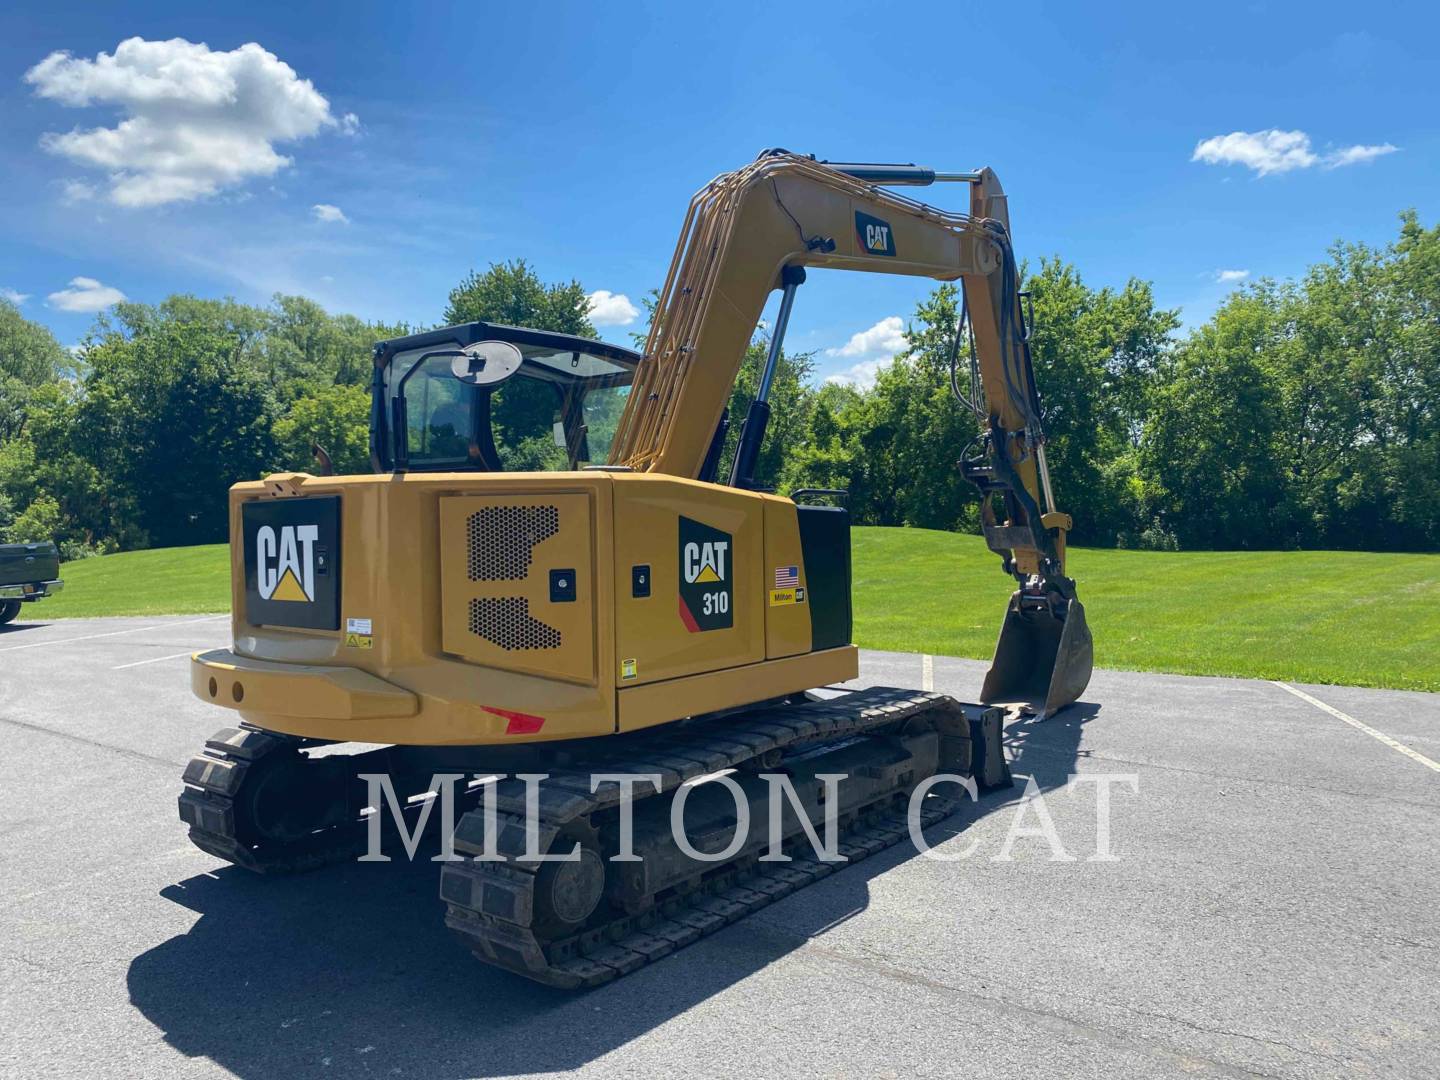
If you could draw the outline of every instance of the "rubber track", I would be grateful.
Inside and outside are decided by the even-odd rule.
[[[272,755],[296,752],[306,741],[291,736],[244,728],[224,728],[207,740],[205,752],[188,762],[183,778],[187,787],[179,797],[179,816],[189,827],[189,839],[203,851],[257,873],[280,875],[305,871],[357,857],[364,852],[365,838],[363,821],[318,832],[302,843],[292,843],[275,850],[251,847],[237,838],[238,809],[235,798],[250,771]]]
[[[641,915],[619,917],[599,928],[562,940],[541,941],[529,930],[535,864],[462,861],[444,865],[440,893],[447,904],[446,923],[481,960],[538,981],[564,988],[594,987],[660,958],[820,878],[904,839],[909,832],[904,814],[871,809],[842,828],[839,850],[848,862],[826,863],[807,853],[787,863],[754,861],[711,867],[697,888],[681,897],[669,897]],[[590,792],[590,775],[605,772],[661,775],[661,792],[639,787],[636,795],[663,793],[694,777],[738,767],[765,754],[898,727],[922,717],[935,722],[943,737],[979,737],[960,703],[945,695],[879,687],[818,701],[729,714],[607,740],[615,749],[550,772],[538,786],[542,850],[565,824],[618,805],[621,788],[611,781]],[[272,755],[298,752],[304,739],[248,728],[225,728],[215,734],[186,768],[178,808],[193,843],[206,852],[260,874],[294,873],[352,859],[365,850],[363,821],[314,833],[306,842],[270,850],[249,846],[236,837],[237,795],[248,773]],[[524,853],[525,789],[521,781],[508,778],[497,783],[500,852],[514,857]],[[461,817],[456,834],[456,851],[479,852],[484,819],[472,812]],[[959,810],[962,802],[930,796],[921,808],[922,828]]]
[[[545,941],[530,928],[537,864],[516,861],[525,850],[525,785],[514,778],[497,782],[498,850],[509,862],[447,862],[442,871],[441,896],[447,903],[446,923],[481,960],[550,985],[569,989],[599,985],[650,963],[848,864],[821,862],[811,855],[788,862],[757,862],[752,854],[736,864],[714,865],[691,893],[663,899],[640,915],[623,916],[573,937]],[[968,737],[969,727],[962,705],[946,695],[880,687],[819,701],[720,717],[656,731],[628,753],[599,754],[579,768],[555,769],[539,785],[540,851],[544,849],[567,823],[617,806],[622,791],[613,780],[590,792],[592,773],[660,774],[662,791],[637,786],[636,798],[654,797],[694,777],[736,767],[771,751],[907,726],[907,720],[934,720],[942,735]],[[851,863],[892,845],[909,835],[904,811],[862,811],[846,832],[838,850]],[[482,811],[462,816],[456,832],[456,851],[475,854],[484,852]],[[959,809],[960,801],[931,797],[922,805],[922,826],[933,824]]]

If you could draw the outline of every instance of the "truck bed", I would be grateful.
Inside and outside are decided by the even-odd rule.
[[[54,544],[49,542],[0,545],[0,601],[8,599],[36,599],[58,590],[60,574],[58,550]]]

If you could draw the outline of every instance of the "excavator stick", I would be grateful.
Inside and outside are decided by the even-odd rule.
[[[1036,710],[1039,719],[1045,719],[1079,698],[1088,684],[1093,668],[1093,642],[1082,604],[1075,597],[1047,599],[1017,589],[1009,601],[990,669],[984,679],[980,700],[988,704],[1023,703]]]

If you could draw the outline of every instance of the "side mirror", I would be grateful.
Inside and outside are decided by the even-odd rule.
[[[451,370],[455,378],[467,384],[477,386],[494,386],[512,377],[520,368],[524,358],[517,347],[510,343],[496,340],[477,342],[453,354]]]

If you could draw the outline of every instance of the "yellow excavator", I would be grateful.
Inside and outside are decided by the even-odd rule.
[[[692,200],[642,353],[575,336],[479,322],[378,343],[372,368],[371,475],[283,473],[231,488],[233,646],[192,657],[193,693],[238,715],[187,766],[178,809],[197,847],[257,873],[293,872],[360,855],[379,812],[374,777],[384,775],[399,817],[453,796],[462,812],[440,875],[447,926],[482,960],[555,987],[595,986],[662,956],[835,869],[808,846],[827,813],[837,824],[839,856],[853,860],[905,838],[909,799],[930,776],[957,773],[985,789],[1010,783],[1000,739],[1003,705],[1026,703],[1043,718],[1080,697],[1091,675],[1092,641],[1064,561],[1069,518],[1054,506],[1006,199],[992,170],[945,174],[911,165],[833,163],[775,149],[706,185]],[[798,288],[811,267],[928,277],[962,283],[965,316],[955,330],[950,379],[958,406],[976,414],[978,439],[956,472],[980,488],[984,538],[1016,583],[977,705],[907,688],[834,689],[859,674],[852,630],[849,516],[831,491],[763,491],[754,475],[768,420],[770,389]],[[719,477],[732,388],[769,296],[782,292],[755,398],[739,429],[728,477]],[[967,211],[942,212],[891,190],[943,181],[968,186]],[[924,824],[957,805],[933,794],[919,803]],[[458,796],[436,776],[463,777]],[[794,794],[773,797],[777,773]]]

